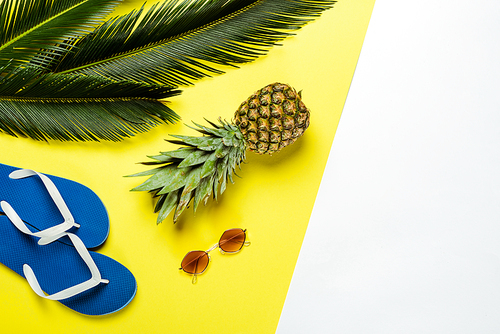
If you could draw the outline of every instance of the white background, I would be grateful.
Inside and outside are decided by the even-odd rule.
[[[427,0],[419,1],[377,0],[356,70],[280,320],[277,333],[500,333],[500,0]]]

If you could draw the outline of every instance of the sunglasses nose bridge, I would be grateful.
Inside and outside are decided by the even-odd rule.
[[[215,249],[219,246],[218,242],[217,244],[213,245],[211,248],[206,251],[208,253]]]
[[[246,229],[238,229],[226,230],[218,243],[214,244],[211,248],[206,251],[192,251],[188,253],[182,261],[180,270],[183,270],[187,273],[193,274],[192,280],[192,284],[195,284],[197,281],[197,276],[203,273],[207,268],[211,261],[211,257],[209,253],[216,248],[218,248],[222,254],[231,253],[236,253],[240,251],[242,246],[249,246],[251,242],[247,240]],[[183,266],[184,260],[190,253],[194,253],[197,252],[201,252],[205,255],[200,255],[191,259],[191,261],[187,262],[186,265],[189,265],[196,261],[196,268],[198,265],[198,261],[202,256],[206,255],[207,259],[205,268],[199,273],[195,268],[194,272],[187,271]],[[235,240],[234,239],[239,237],[243,233],[243,240],[235,241],[240,245],[238,250],[234,251],[225,251],[222,246],[223,245],[229,242],[234,244]],[[226,232],[230,232],[232,231],[234,232],[238,231],[240,232],[225,238]]]

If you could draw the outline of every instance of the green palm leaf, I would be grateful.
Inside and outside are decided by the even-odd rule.
[[[116,141],[150,129],[154,126],[163,122],[174,122],[179,118],[172,110],[159,100],[179,94],[180,92],[169,87],[126,81],[114,81],[100,77],[80,75],[40,74],[40,69],[33,67],[18,67],[5,75],[0,81],[0,131],[13,135],[25,136],[39,140],[55,139],[64,141],[73,140],[111,140]],[[6,65],[0,72],[5,72]]]
[[[317,16],[323,11],[333,6],[335,1],[325,0],[186,0],[181,2],[175,1],[167,1],[152,8],[142,17],[142,9],[108,21],[89,35],[75,43],[76,51],[65,55],[52,70],[56,72],[100,75],[118,80],[127,79],[138,81],[171,85],[187,85],[200,78],[223,72],[213,64],[234,66],[251,61],[267,52],[269,48]]]
[[[55,56],[59,56],[68,50],[66,42],[79,38],[95,29],[121,0],[5,0],[0,2],[0,62],[5,64],[10,61],[13,68],[33,60],[33,64],[46,67]]]

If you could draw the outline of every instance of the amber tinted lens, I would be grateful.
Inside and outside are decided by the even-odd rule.
[[[209,258],[207,253],[203,251],[192,251],[187,253],[181,263],[181,268],[186,272],[192,274],[201,274],[207,267],[209,262]]]
[[[225,231],[220,239],[219,243],[219,247],[225,252],[236,252],[240,250],[245,242],[246,236],[244,230],[237,228],[239,229],[232,229]]]

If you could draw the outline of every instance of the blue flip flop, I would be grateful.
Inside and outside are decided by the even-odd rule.
[[[109,218],[106,208],[98,196],[90,189],[77,182],[55,176],[42,174],[26,169],[21,169],[0,163],[0,200],[6,201],[16,210],[26,223],[38,230],[43,230],[51,228],[55,229],[53,234],[54,238],[58,238],[55,232],[70,232],[76,235],[83,241],[87,248],[94,248],[99,246],[107,239],[109,232]],[[59,241],[67,242],[66,237]]]
[[[6,202],[1,202],[2,207],[7,216],[0,216],[0,262],[20,275],[25,277],[36,294],[47,299],[57,300],[64,305],[80,313],[88,315],[103,315],[115,312],[129,304],[136,294],[137,286],[135,278],[128,269],[116,261],[99,253],[88,251],[81,239],[75,234],[66,232],[59,238],[66,239],[65,243],[59,242],[53,242],[43,245],[38,244],[39,239],[38,232],[32,232]]]

